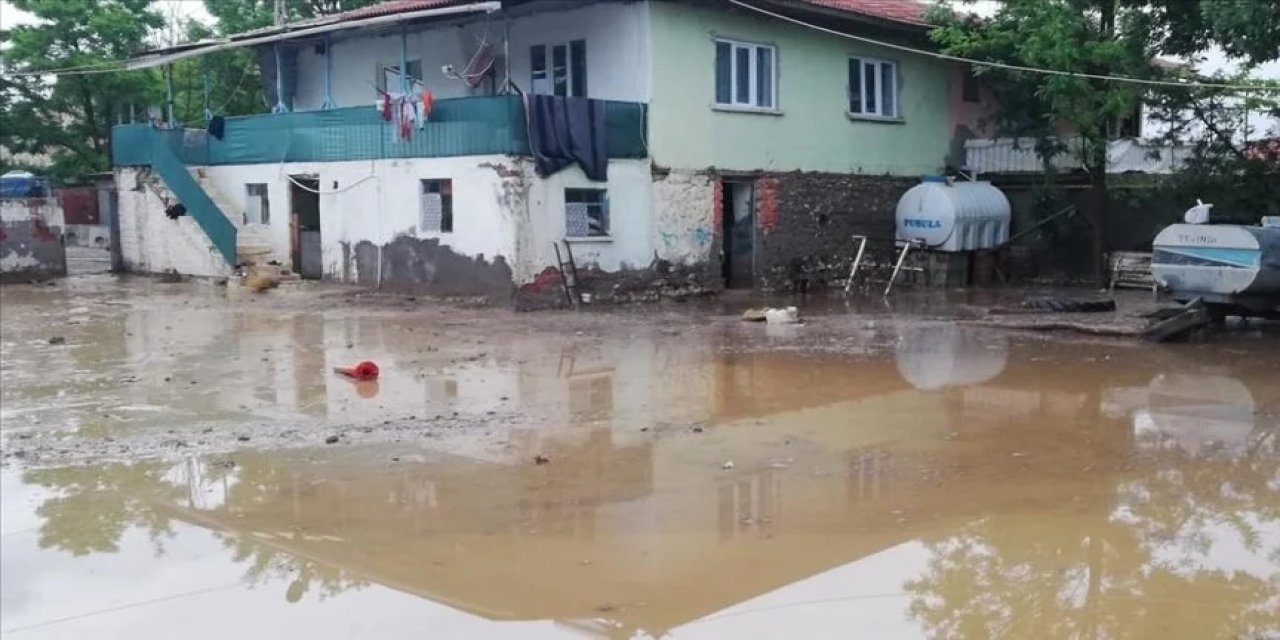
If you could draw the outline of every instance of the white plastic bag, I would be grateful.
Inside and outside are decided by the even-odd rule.
[[[1207,224],[1210,220],[1210,210],[1215,205],[1202,203],[1198,198],[1197,205],[1190,208],[1184,213],[1184,221],[1189,224]]]

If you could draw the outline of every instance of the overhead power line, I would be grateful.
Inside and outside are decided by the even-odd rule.
[[[1243,92],[1271,92],[1280,93],[1280,86],[1246,85],[1222,83],[1194,82],[1137,78],[1133,77],[1083,73],[980,60],[919,49],[907,46],[834,30],[781,14],[738,0],[728,0],[733,4],[774,18],[833,35],[864,43],[937,59],[967,63],[971,65],[1046,75],[1064,76],[1134,84],[1199,89],[1213,89]]]

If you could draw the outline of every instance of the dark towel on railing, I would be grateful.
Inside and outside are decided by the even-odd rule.
[[[607,177],[607,134],[604,102],[591,99],[542,95],[525,95],[525,102],[531,151],[534,157],[537,171],[541,177],[547,177],[577,161],[588,178],[594,181],[605,181]]]

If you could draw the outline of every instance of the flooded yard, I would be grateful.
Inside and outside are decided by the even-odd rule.
[[[734,302],[527,315],[333,291],[239,296],[212,286],[86,276],[48,287],[6,287],[0,307],[0,416],[5,462],[0,474],[0,633],[12,638],[1148,638],[1271,639],[1280,637],[1280,335],[1272,325],[1246,328],[1204,343],[1153,346],[1130,341],[1009,332],[966,324],[972,300],[934,297],[806,307],[806,326],[742,324]],[[332,370],[363,360],[378,362],[379,381],[354,384]]]

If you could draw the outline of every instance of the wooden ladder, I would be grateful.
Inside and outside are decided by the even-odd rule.
[[[552,242],[557,258],[558,267],[567,301],[572,307],[577,308],[581,303],[581,294],[579,290],[579,284],[578,275],[570,243],[566,241]],[[564,246],[564,252],[561,251],[561,242]]]

